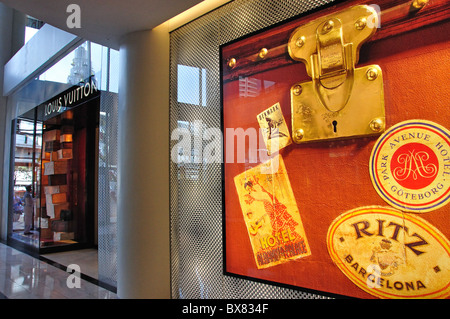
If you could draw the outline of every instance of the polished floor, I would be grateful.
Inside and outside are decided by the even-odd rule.
[[[7,299],[118,299],[117,295],[109,289],[103,288],[90,278],[95,278],[96,274],[95,267],[89,262],[89,258],[93,259],[95,255],[93,251],[84,251],[86,258],[78,258],[81,273],[85,274],[79,278],[65,271],[63,267],[58,266],[69,262],[73,256],[74,252],[67,254],[48,254],[39,259],[17,250],[4,244],[0,243],[0,298]]]
[[[98,253],[97,249],[83,249],[79,250],[52,253],[40,255],[40,256],[58,264],[66,267],[74,263],[80,266],[81,272],[85,275],[98,280]]]

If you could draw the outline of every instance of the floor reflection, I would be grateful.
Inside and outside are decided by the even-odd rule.
[[[79,288],[69,288],[67,284],[68,279],[71,274],[48,263],[32,257],[6,245],[0,243],[0,298],[19,299],[117,299],[117,295],[110,291],[81,278]]]

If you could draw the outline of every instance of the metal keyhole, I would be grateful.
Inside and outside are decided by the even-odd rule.
[[[332,122],[333,128],[334,133],[337,133],[337,124],[338,124],[336,120],[335,120]]]

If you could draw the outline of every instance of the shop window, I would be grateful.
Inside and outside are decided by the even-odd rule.
[[[34,28],[28,27],[26,27],[25,30],[25,39],[24,43],[27,43],[39,30]]]
[[[39,76],[39,80],[44,81],[75,85],[88,79],[93,73],[90,55],[90,42],[86,42],[76,48]]]
[[[44,24],[44,22],[34,18],[30,16],[27,16],[27,18],[25,30],[25,39],[24,43],[27,43],[39,30]]]
[[[39,188],[38,182],[40,174],[40,157],[42,145],[42,123],[35,121],[34,117],[35,113],[33,110],[20,117],[15,121],[15,145],[13,155],[13,178],[11,216],[11,227],[10,232],[12,237],[35,247],[39,246],[39,234],[35,229],[34,211],[36,206],[35,197],[36,192]]]
[[[98,83],[99,89],[104,91],[118,93],[118,84],[119,76],[118,72],[119,68],[117,67],[119,64],[119,51],[94,43],[91,43],[90,49],[91,55],[91,61],[92,73],[95,77]]]
[[[70,246],[89,247],[94,244],[95,188],[97,136],[99,109],[99,99],[97,94],[97,98],[89,100],[76,107],[70,108],[61,113],[48,113],[48,103],[42,104],[13,121],[14,134],[13,145],[13,157],[14,167],[11,175],[13,184],[10,203],[11,211],[8,238],[12,244],[24,243],[28,249],[33,249],[43,253]]]
[[[74,51],[72,51],[45,72],[39,76],[39,80],[44,81],[54,82],[61,83],[68,83],[68,76],[70,75],[71,71],[70,71],[73,66],[72,63],[75,57]]]
[[[47,70],[39,76],[39,80],[43,81],[61,83],[75,85],[86,80],[92,76],[98,88],[103,91],[118,93],[119,79],[119,52],[115,50],[87,41],[82,44],[69,53]]]
[[[177,88],[178,96],[178,102],[183,103],[201,106],[207,106],[206,80],[207,76],[206,69],[194,67],[183,65],[178,65],[178,84]]]

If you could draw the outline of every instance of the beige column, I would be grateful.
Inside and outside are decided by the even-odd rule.
[[[169,224],[169,50],[169,34],[167,25],[162,25],[152,30],[133,33],[123,39],[120,49],[119,121],[118,170],[119,174],[118,215],[118,297],[123,298],[170,298],[170,247]]]

